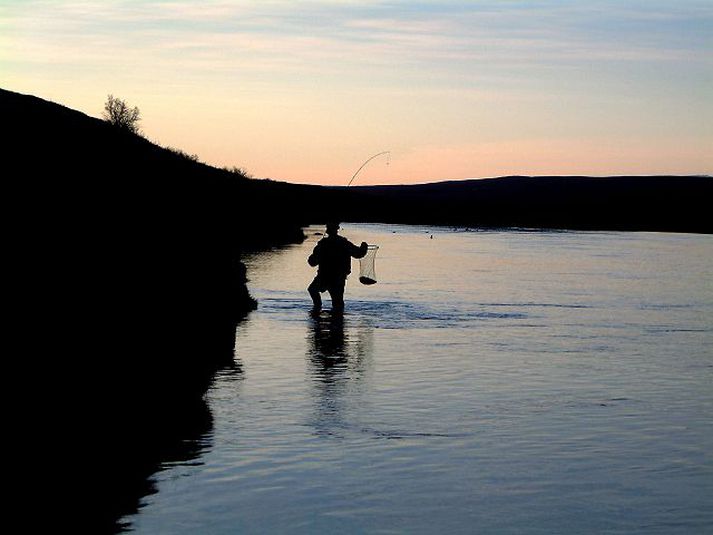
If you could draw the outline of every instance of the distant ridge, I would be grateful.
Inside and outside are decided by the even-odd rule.
[[[373,205],[372,212],[360,217],[387,222],[493,227],[515,227],[593,230],[623,230],[712,233],[713,225],[708,215],[707,200],[713,196],[713,179],[705,176],[623,176],[601,177],[566,176],[510,176],[498,178],[449,181],[412,185],[390,186],[365,186],[353,188],[363,197],[360,203]]]

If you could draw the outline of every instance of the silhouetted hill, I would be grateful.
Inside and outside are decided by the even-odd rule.
[[[136,508],[140,496],[152,490],[147,478],[188,437],[210,427],[202,397],[219,366],[234,366],[232,353],[236,321],[252,307],[239,260],[240,250],[269,247],[302,239],[301,223],[292,207],[306,187],[255,181],[201,164],[80,113],[35,97],[0,90],[0,110],[5,130],[3,182],[11,232],[5,244],[13,269],[10,309],[22,322],[16,359],[23,369],[13,377],[32,377],[30,391],[38,394],[38,411],[25,420],[35,439],[27,442],[41,449],[33,460],[44,481],[28,490],[31,496],[47,488],[54,490],[39,503],[55,503],[63,497],[75,502],[62,513],[71,517],[72,531],[97,533],[114,530],[117,518]]]
[[[566,177],[528,177],[514,176],[491,179],[456,181],[406,186],[379,186],[354,188],[363,196],[363,203],[375,207],[370,213],[362,212],[361,219],[406,223],[418,223],[480,227],[514,227],[607,230],[637,230],[683,232],[713,232],[713,225],[708,214],[707,204],[713,193],[713,181],[710,177],[682,176],[603,177],[599,178],[574,176]]]
[[[5,180],[22,235],[17,244],[23,253],[20,258],[28,263],[23,274],[32,276],[30,291],[41,293],[43,308],[61,305],[62,318],[76,314],[78,319],[58,333],[76,348],[75,361],[84,358],[83,346],[97,331],[85,327],[99,320],[105,328],[96,342],[107,348],[103,341],[107,326],[123,335],[114,339],[115,347],[127,343],[131,349],[122,355],[122,365],[151,345],[192,347],[201,352],[207,338],[214,341],[216,324],[232,322],[249,307],[238,262],[241,249],[266,247],[301,239],[301,224],[292,208],[295,196],[292,185],[257,182],[198,163],[86,115],[37,98],[1,90],[0,103],[4,126],[11,134],[5,148]],[[195,370],[190,373],[190,385],[197,384]],[[182,333],[180,342],[172,339],[172,332]],[[140,335],[144,341],[138,346],[132,338]],[[155,338],[164,331],[169,340]],[[166,381],[167,391],[177,384]],[[153,386],[151,373],[143,374]],[[187,357],[186,362],[206,361]],[[154,351],[150,360],[159,360]]]

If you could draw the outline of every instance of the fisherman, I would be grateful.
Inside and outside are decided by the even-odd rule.
[[[312,313],[320,312],[322,306],[321,293],[326,291],[330,294],[333,312],[341,312],[344,308],[343,296],[346,279],[351,270],[351,257],[362,258],[367,254],[368,246],[367,242],[362,242],[360,246],[355,245],[345,238],[338,235],[339,223],[330,221],[326,226],[326,236],[318,242],[308,260],[310,266],[318,266],[317,275],[309,286],[308,291],[313,301]]]

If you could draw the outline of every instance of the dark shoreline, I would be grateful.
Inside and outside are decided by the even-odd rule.
[[[27,411],[19,416],[28,429],[20,436],[34,448],[27,462],[37,474],[20,482],[28,496],[47,493],[44,503],[51,504],[50,523],[68,522],[74,532],[109,533],[121,530],[120,518],[137,510],[142,497],[153,492],[151,477],[167,459],[192,457],[201,438],[210,434],[211,416],[203,397],[218,370],[237,366],[233,352],[236,323],[254,308],[240,257],[243,251],[265,249],[303,239],[302,223],[290,209],[291,186],[280,188],[275,194],[239,175],[206,166],[73,110],[32,97],[0,90],[0,109],[11,134],[5,154],[14,173],[6,179],[11,217],[17,229],[5,245],[17,267],[10,307],[22,318],[21,355],[16,360],[24,367],[15,377],[30,378],[41,414]],[[256,227],[254,221],[271,206],[276,212]]]

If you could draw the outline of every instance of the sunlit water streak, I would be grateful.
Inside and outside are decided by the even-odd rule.
[[[261,305],[237,330],[237,368],[220,374],[208,397],[215,424],[202,457],[183,466],[174,462],[156,476],[159,492],[145,499],[146,505],[132,521],[137,533],[364,533],[698,533],[713,532],[713,241],[709,236],[639,233],[524,232],[459,232],[403,226],[347,225],[343,233],[352,240],[380,244],[376,265],[379,284],[361,286],[353,274],[347,288],[347,312],[342,321],[326,312],[316,319],[308,316],[309,298],[305,290],[314,273],[305,260],[318,237],[311,233],[307,243],[247,258],[251,289]]]

